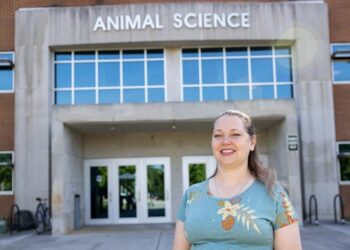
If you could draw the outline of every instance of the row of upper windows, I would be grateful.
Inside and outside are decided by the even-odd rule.
[[[292,86],[286,84],[293,81],[291,52],[289,47],[245,47],[241,48],[218,48],[182,49],[182,101],[226,100],[268,98],[289,98],[293,97]],[[70,52],[55,53],[55,85],[58,92],[55,92],[56,104],[76,104],[89,102],[90,96],[95,96],[95,103],[111,103],[130,102],[139,101],[144,102],[165,101],[165,66],[163,50],[116,50],[118,51]],[[350,83],[350,44],[332,44],[331,51],[333,59],[332,63],[333,83]],[[0,52],[0,93],[14,92],[14,70],[3,66],[2,60],[9,60],[14,62],[14,52]],[[144,86],[150,87],[133,90],[121,87]],[[95,87],[98,82],[97,89],[84,91],[75,88]],[[117,87],[121,88],[113,91],[106,91],[98,88]],[[257,83],[270,86],[252,86]],[[139,96],[143,96],[140,101]],[[142,72],[137,74],[133,72]]]
[[[182,101],[240,100],[259,99],[289,99],[293,97],[292,59],[290,47],[246,47],[230,48],[208,48],[182,49],[181,60]],[[133,50],[66,52],[55,52],[55,104],[96,104],[142,102],[165,102],[166,98],[164,49],[155,50]]]

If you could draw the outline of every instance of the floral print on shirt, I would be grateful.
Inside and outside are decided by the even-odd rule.
[[[233,227],[236,221],[241,224],[249,231],[252,227],[257,233],[261,234],[261,232],[258,226],[255,221],[256,217],[257,218],[254,214],[255,211],[251,209],[243,204],[240,203],[240,199],[233,199],[235,200],[225,201],[219,201],[218,204],[220,208],[217,212],[217,214],[222,215],[222,227],[226,230],[231,230]]]

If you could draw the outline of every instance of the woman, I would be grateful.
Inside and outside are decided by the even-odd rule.
[[[215,119],[212,137],[212,150],[217,162],[217,168],[213,176],[203,182],[193,185],[186,191],[178,212],[173,250],[183,250],[188,249],[199,250],[210,249],[217,250],[221,249],[230,250],[240,249],[253,250],[271,249],[282,250],[296,250],[301,249],[301,244],[297,217],[286,193],[279,185],[275,184],[274,175],[270,169],[262,167],[259,163],[256,148],[256,134],[250,117],[239,111],[228,110]]]

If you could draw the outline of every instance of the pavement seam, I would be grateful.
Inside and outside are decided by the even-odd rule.
[[[158,241],[156,246],[156,250],[160,249],[159,248],[160,242],[162,236],[162,232],[160,232],[158,239]]]

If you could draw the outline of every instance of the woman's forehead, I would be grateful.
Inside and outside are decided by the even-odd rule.
[[[224,115],[216,120],[214,126],[214,130],[219,129],[239,130],[240,130],[244,129],[244,123],[242,119],[240,117],[231,115],[232,116],[226,115]]]

